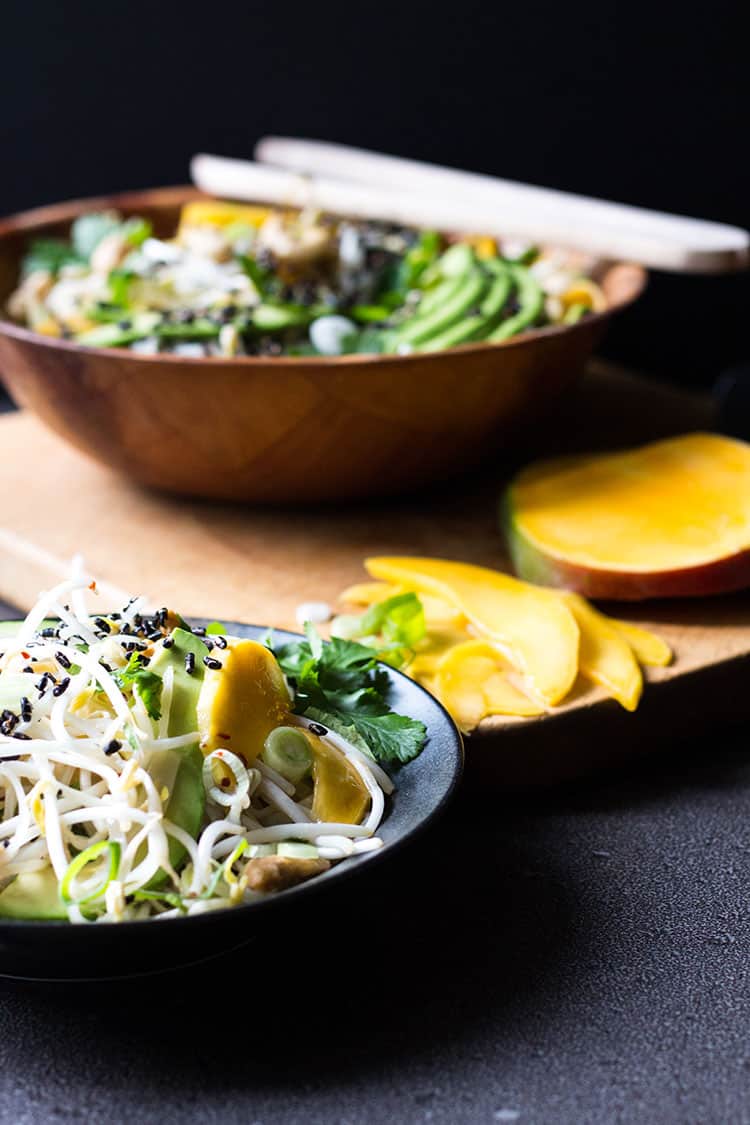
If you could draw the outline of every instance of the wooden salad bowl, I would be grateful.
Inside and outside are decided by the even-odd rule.
[[[305,503],[397,493],[464,471],[504,446],[522,442],[523,427],[543,414],[578,376],[612,315],[633,301],[645,287],[646,274],[638,265],[613,263],[599,279],[610,307],[571,326],[538,329],[503,343],[468,345],[439,353],[392,356],[190,358],[91,348],[37,334],[0,314],[0,372],[15,400],[82,451],[140,484],[179,494],[262,503]],[[0,309],[17,284],[21,257],[30,238],[64,236],[73,220],[84,212],[112,208],[151,219],[157,237],[173,235],[182,203],[202,194],[190,188],[166,188],[48,206],[0,221]]]

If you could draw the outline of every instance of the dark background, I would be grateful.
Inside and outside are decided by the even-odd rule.
[[[405,2],[300,4],[64,3],[54,0],[4,3],[0,53],[1,154],[0,214],[63,198],[186,180],[189,156],[199,150],[249,157],[257,137],[270,131],[336,140],[626,202],[750,226],[750,162],[747,157],[748,93],[747,41],[740,29],[740,3],[722,0],[700,7],[579,0],[574,4],[463,0],[442,6]],[[709,382],[723,366],[748,357],[744,330],[750,295],[746,276],[705,279],[654,276],[648,296],[612,330],[604,352],[649,372],[687,382]]]

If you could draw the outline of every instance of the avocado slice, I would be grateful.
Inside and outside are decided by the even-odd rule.
[[[423,317],[418,315],[400,327],[398,334],[398,342],[410,344],[419,350],[433,338],[464,318],[470,310],[480,302],[486,293],[488,282],[482,270],[475,269],[460,278],[452,297]]]
[[[67,920],[67,911],[60,898],[58,878],[50,866],[40,871],[18,875],[0,894],[0,917],[5,918],[35,920]]]
[[[25,696],[32,698],[33,686],[37,677],[27,673],[18,673],[4,672],[0,678],[0,712],[6,709],[12,710],[18,715],[21,698]]]
[[[174,676],[172,700],[168,736],[177,736],[197,729],[197,702],[205,672],[203,659],[209,651],[203,641],[187,629],[175,628],[170,635],[171,647],[165,647],[163,642],[157,645],[154,654],[148,664],[148,670],[162,677],[167,667],[172,667]],[[190,653],[194,660],[194,670],[189,674],[186,667],[186,659]]]
[[[162,677],[167,667],[172,667],[174,677],[168,736],[176,736],[197,730],[197,703],[205,672],[203,657],[208,653],[205,644],[189,630],[177,628],[170,634],[171,646],[158,645],[148,665],[148,670]],[[202,778],[203,756],[197,738],[194,743],[176,750],[157,751],[148,763],[148,770],[158,789],[166,787],[170,794],[165,807],[166,817],[194,837],[198,834],[203,818],[205,806],[205,790]],[[185,858],[185,849],[175,838],[170,838],[169,847],[170,863],[177,869]],[[165,873],[159,872],[148,885],[153,888],[163,881]],[[189,674],[185,664],[188,653],[194,657],[194,670]]]

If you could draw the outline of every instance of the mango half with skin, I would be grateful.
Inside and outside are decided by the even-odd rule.
[[[280,668],[273,654],[263,645],[255,641],[229,637],[226,650],[215,649],[212,654],[220,666],[216,668],[206,667],[197,705],[197,716],[201,750],[205,756],[219,748],[229,749],[251,765],[262,750],[269,732],[286,721],[291,709],[291,700]]]
[[[735,591],[750,585],[750,444],[714,434],[692,433],[619,453],[560,459],[528,465],[511,483],[501,502],[501,520],[516,574],[527,581],[564,588],[594,599],[633,600],[668,597],[699,596]]]

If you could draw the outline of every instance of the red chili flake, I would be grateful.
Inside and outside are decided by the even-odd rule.
[[[97,587],[96,586],[96,581],[93,581],[89,584],[88,589],[94,592],[96,592]]]
[[[30,654],[27,652],[22,650],[21,656],[22,654],[23,658],[27,660],[30,659]]]

